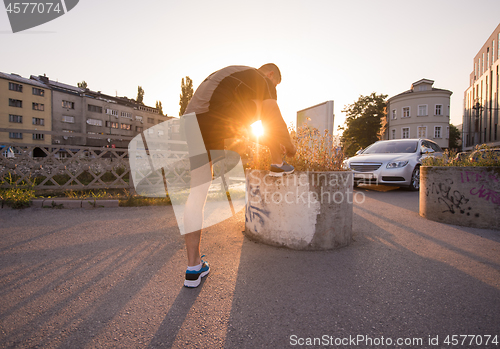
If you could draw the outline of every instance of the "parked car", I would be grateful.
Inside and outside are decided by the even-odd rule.
[[[451,160],[452,163],[456,163],[462,161],[466,159],[470,156],[471,153],[469,152],[458,152],[455,157]]]
[[[443,150],[435,142],[425,139],[402,139],[398,140],[388,140],[378,141],[369,146],[355,156],[350,158],[344,162],[344,167],[350,169],[354,172],[354,186],[363,183],[372,183],[397,186],[402,187],[407,187],[411,190],[416,191],[420,189],[420,171],[421,159],[428,156],[439,157],[443,156]]]
[[[490,159],[496,162],[500,162],[500,149],[481,149],[474,151],[470,154],[469,159],[470,162],[477,162],[480,160],[488,160]]]

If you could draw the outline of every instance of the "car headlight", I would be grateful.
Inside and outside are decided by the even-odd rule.
[[[408,160],[404,161],[396,161],[388,163],[386,167],[389,169],[394,168],[400,168],[406,166],[408,164]]]
[[[343,169],[350,169],[349,166],[348,162],[349,161],[345,160],[343,162]]]

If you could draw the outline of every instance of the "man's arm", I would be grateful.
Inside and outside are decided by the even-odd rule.
[[[260,108],[258,102],[258,110],[260,109],[261,121],[263,125],[265,133],[262,139],[263,143],[278,143],[282,145],[286,148],[286,156],[294,156],[296,152],[296,148],[293,144],[286,125],[281,114],[277,101],[273,99],[267,99],[261,102]]]

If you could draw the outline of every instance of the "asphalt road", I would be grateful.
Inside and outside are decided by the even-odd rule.
[[[500,348],[493,344],[495,336],[500,343],[500,231],[459,227],[429,221],[418,216],[418,193],[395,189],[359,187],[358,191],[364,194],[364,202],[355,204],[353,221],[354,241],[350,246],[336,251],[316,252],[293,251],[252,242],[243,236],[244,218],[242,211],[231,219],[207,229],[202,242],[202,250],[211,266],[211,273],[196,290],[182,287],[186,264],[184,247],[171,207],[106,208],[94,209],[50,209],[0,210],[0,348],[287,348],[312,343],[348,348],[469,348],[470,340],[484,343],[479,348]],[[446,336],[456,340],[458,345],[445,345]],[[464,340],[460,335],[475,335]]]

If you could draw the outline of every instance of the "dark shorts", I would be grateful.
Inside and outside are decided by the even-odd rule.
[[[242,101],[229,103],[221,107],[214,111],[197,115],[198,123],[205,147],[207,153],[191,156],[189,157],[191,170],[198,168],[210,162],[214,163],[220,160],[224,159],[224,139],[237,137],[239,129],[252,123],[256,117],[256,105],[254,101],[250,100]],[[185,134],[190,154],[192,153],[189,138],[189,134]]]

